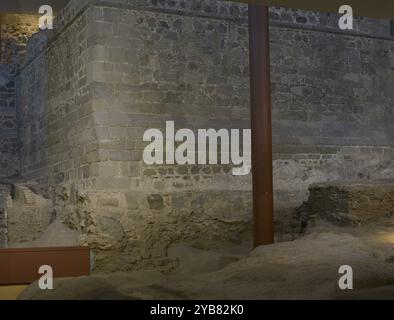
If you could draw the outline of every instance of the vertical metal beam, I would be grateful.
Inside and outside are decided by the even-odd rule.
[[[271,101],[270,64],[269,29],[269,14],[268,7],[260,5],[249,5],[250,57],[251,106],[252,151],[253,181],[253,202],[254,224],[254,245],[256,246],[271,244],[274,242],[273,210],[273,180],[272,157],[272,134]]]

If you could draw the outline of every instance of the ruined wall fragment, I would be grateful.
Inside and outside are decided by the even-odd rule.
[[[177,128],[203,129],[250,128],[247,6],[221,1],[186,2],[182,1],[120,1],[97,2],[90,7],[73,0],[67,9],[75,14],[61,16],[62,25],[50,39],[40,41],[45,52],[34,60],[34,54],[21,72],[18,81],[18,104],[21,108],[22,176],[36,180],[51,193],[58,212],[67,224],[80,232],[82,242],[91,246],[96,252],[96,268],[107,271],[132,268],[147,262],[165,266],[167,246],[173,242],[186,241],[200,247],[228,241],[238,243],[248,238],[251,224],[251,176],[233,177],[230,166],[147,166],[141,158],[146,144],[142,142],[143,133],[150,128],[164,129],[166,120],[174,120]],[[278,203],[301,203],[308,195],[308,187],[311,183],[339,179],[369,179],[392,175],[393,137],[393,42],[389,35],[389,22],[380,22],[371,30],[371,19],[359,19],[360,27],[352,33],[342,34],[335,29],[335,15],[314,14],[272,8],[271,32],[274,142],[275,196]]]

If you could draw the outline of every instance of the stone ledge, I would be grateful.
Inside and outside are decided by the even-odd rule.
[[[308,210],[310,215],[320,217],[339,225],[358,225],[378,220],[382,218],[387,218],[394,214],[394,180],[388,180],[358,181],[350,181],[346,182],[342,181],[323,183],[311,185],[310,189],[310,197],[307,204]]]

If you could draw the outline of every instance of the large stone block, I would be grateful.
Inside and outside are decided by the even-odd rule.
[[[382,180],[378,181],[333,182],[319,184],[315,184],[310,187],[310,197],[307,206],[310,214],[318,216],[340,225],[356,225],[376,221],[382,218],[387,218],[394,215],[394,180]]]

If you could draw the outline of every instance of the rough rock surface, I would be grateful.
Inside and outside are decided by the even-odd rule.
[[[394,265],[387,261],[387,252],[380,250],[391,241],[385,237],[375,238],[376,230],[364,230],[363,234],[373,238],[354,236],[348,233],[327,230],[323,228],[298,240],[257,248],[248,255],[216,271],[205,270],[207,272],[189,275],[183,270],[178,274],[174,273],[166,275],[155,272],[137,272],[96,276],[71,279],[60,279],[55,282],[55,291],[42,291],[34,284],[21,294],[20,299],[318,299],[330,299],[357,298],[357,294],[364,296],[381,291],[394,284]],[[351,265],[354,271],[354,291],[347,293],[340,292],[338,288],[339,275],[338,270],[341,265]],[[392,289],[389,297],[394,298]],[[204,258],[201,262],[203,268],[205,263]]]
[[[40,196],[34,193],[31,189],[24,185],[14,185],[14,199],[7,204],[8,241],[13,243],[24,242],[30,242],[40,237],[41,235],[54,220],[54,213],[52,203],[51,201]]]
[[[315,184],[310,187],[310,197],[307,205],[311,215],[317,215],[332,222],[342,225],[351,224],[356,225],[380,219],[380,218],[389,217],[394,214],[394,180],[376,180],[372,181],[361,181],[335,182]]]
[[[77,232],[68,228],[59,220],[61,219],[56,219],[41,235],[39,238],[30,242],[17,243],[9,242],[8,245],[9,248],[18,248],[51,247],[66,247],[79,246],[79,236]]]
[[[7,217],[6,206],[9,198],[10,190],[10,186],[5,184],[0,184],[0,248],[5,246],[7,243]]]

